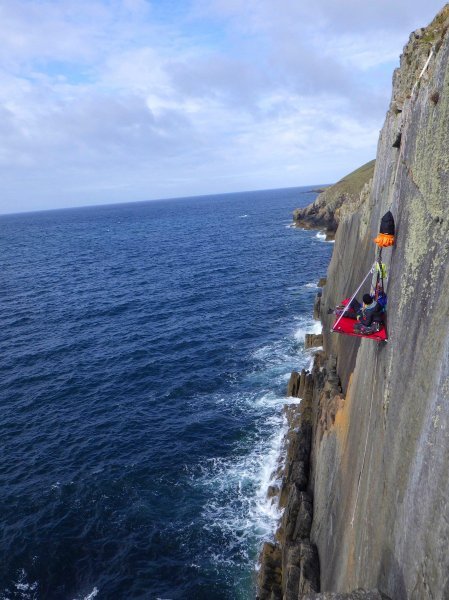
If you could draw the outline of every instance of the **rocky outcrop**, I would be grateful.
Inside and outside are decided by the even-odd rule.
[[[317,293],[315,297],[313,309],[313,318],[316,320],[320,320],[321,316],[321,306],[322,294],[322,290],[320,289]],[[318,282],[317,287],[322,288],[326,285],[326,281],[328,280],[324,277],[320,278]]]
[[[261,566],[258,579],[258,600],[296,600],[305,593],[319,591],[319,562],[317,549],[310,539],[313,511],[313,502],[309,487],[310,457],[313,412],[312,407],[315,376],[311,373],[303,369],[301,373],[293,372],[288,385],[287,395],[302,398],[302,403],[287,405],[285,409],[289,426],[284,444],[286,455],[281,474],[282,484],[277,493],[278,505],[284,509],[281,521],[276,536],[276,544],[264,544],[260,558]],[[318,352],[315,358],[316,369],[320,369],[322,353]]]
[[[320,347],[323,345],[323,335],[321,334],[316,334],[310,333],[312,334],[305,334],[305,349],[315,348]]]
[[[341,220],[359,208],[369,198],[370,184],[373,176],[375,161],[373,160],[359,168],[320,194],[314,203],[303,209],[296,209],[292,215],[296,226],[307,229],[325,229],[328,240],[333,238]]]
[[[322,292],[320,291],[316,293],[313,310],[313,317],[315,320],[319,320],[321,316],[321,304]]]
[[[258,591],[257,600],[275,600],[282,599],[282,561],[281,550],[278,544],[266,542],[263,546],[260,556],[260,562],[261,566],[258,577]]]

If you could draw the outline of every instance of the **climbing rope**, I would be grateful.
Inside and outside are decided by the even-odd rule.
[[[419,82],[427,69],[434,52],[434,46],[432,46],[430,53],[421,71],[412,88],[409,101],[406,106],[404,113],[403,138],[400,144],[399,155],[397,161],[395,172],[391,188],[391,195],[389,205],[389,210],[392,210],[393,204],[394,185],[395,185],[402,159],[403,152],[405,147],[408,129],[407,125],[411,111],[415,92],[419,83]],[[402,180],[401,178],[397,197],[399,198],[402,185]]]
[[[377,295],[380,283],[380,290],[384,292],[384,281],[387,277],[386,272],[386,267],[382,261],[382,247],[379,247],[377,253],[375,265],[373,271],[373,275],[371,283],[370,292],[373,297],[374,295],[377,301]]]
[[[406,141],[408,130],[408,121],[411,113],[415,92],[420,81],[427,69],[435,50],[433,45],[428,57],[421,71],[412,88],[409,101],[406,106],[404,111],[403,130],[404,134],[401,142],[394,176],[391,187],[389,208],[392,212],[393,203],[394,187],[397,180],[399,169],[401,163]],[[375,384],[375,375],[377,370],[378,354],[376,351],[375,356],[375,362],[373,371],[372,392],[371,396],[368,420],[368,424],[364,448],[362,464],[357,483],[357,488],[355,502],[351,522],[353,528],[355,516],[357,509],[362,477],[366,461],[367,450],[369,434],[371,429],[371,423]],[[376,274],[376,265],[378,265],[383,290],[382,248],[379,248],[378,256],[373,266],[369,271],[356,291],[350,299],[340,316],[335,323],[332,330],[335,330],[338,324],[367,279],[372,272],[377,279],[379,274]],[[400,197],[402,182],[402,178],[400,179],[397,198]]]
[[[373,271],[374,268],[375,270],[376,263],[374,263],[374,264],[370,269],[360,285],[359,286],[356,291],[350,299],[346,306],[345,306],[343,311],[335,323],[331,331],[335,330],[338,324],[343,317],[345,313],[349,308],[353,300],[356,296],[369,276]]]
[[[377,368],[377,360],[378,354],[376,351],[375,356],[375,365],[373,371],[372,391],[370,405],[368,423],[367,433],[366,438],[363,458],[361,471],[360,471],[358,479],[357,488],[356,498],[352,517],[351,522],[351,527],[355,526],[354,525],[354,520],[357,507],[360,489],[361,479],[363,472],[365,464],[369,433],[370,433],[371,424],[371,420],[373,401],[375,384],[375,375]]]
[[[424,66],[421,71],[419,76],[415,82],[415,83],[412,89],[411,96],[412,98],[414,93],[414,92],[420,80],[427,68],[434,52],[434,46],[432,46],[431,50]]]

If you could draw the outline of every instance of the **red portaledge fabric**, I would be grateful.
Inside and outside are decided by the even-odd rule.
[[[388,336],[386,326],[382,324],[380,331],[369,335],[365,335],[354,332],[354,325],[358,322],[354,319],[348,318],[343,316],[338,323],[337,328],[333,327],[332,331],[343,334],[347,335],[369,339],[379,342],[388,340]],[[336,318],[336,323],[339,317]]]

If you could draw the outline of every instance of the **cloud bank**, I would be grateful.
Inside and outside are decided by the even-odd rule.
[[[366,6],[355,0],[319,0],[309,3],[287,0],[197,0],[172,2],[137,0],[20,0],[16,2],[0,1],[2,40],[0,47],[0,173],[3,183],[1,213],[48,208],[332,182],[374,156],[377,138],[389,101],[392,71],[411,30],[427,24],[442,5],[437,2],[379,0]]]

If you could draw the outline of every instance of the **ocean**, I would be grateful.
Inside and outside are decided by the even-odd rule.
[[[293,208],[310,204],[317,196],[311,187],[263,191],[1,216],[0,221],[1,276],[0,317],[1,450],[0,455],[0,600],[55,600],[157,599],[166,600],[248,600],[254,598],[257,556],[263,540],[272,538],[279,515],[265,496],[278,460],[285,424],[282,410],[290,371],[310,365],[310,354],[304,350],[304,333],[318,328],[311,315],[317,280],[326,272],[333,246],[319,234],[290,227]]]

